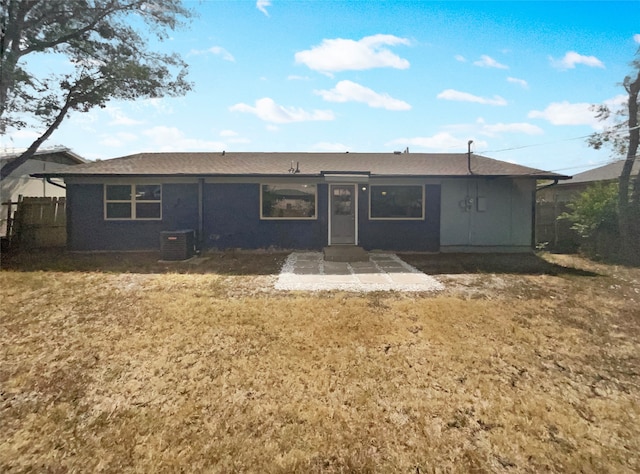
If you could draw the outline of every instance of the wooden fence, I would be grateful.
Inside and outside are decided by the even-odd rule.
[[[22,249],[61,247],[66,246],[66,199],[62,197],[53,198],[47,197],[20,197],[17,203],[4,203],[8,206],[7,236],[11,247],[18,247]],[[13,205],[17,205],[16,211],[12,214]]]

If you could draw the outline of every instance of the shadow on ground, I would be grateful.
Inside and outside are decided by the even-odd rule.
[[[147,252],[72,253],[57,249],[49,250],[28,251],[3,253],[0,262],[2,270],[23,271],[90,272],[159,274],[166,273],[186,273],[201,274],[210,273],[230,275],[269,275],[278,274],[289,252],[238,252],[234,251],[206,253],[202,256],[183,262],[172,262],[160,261],[160,252],[151,251]]]
[[[432,275],[445,274],[474,274],[483,273],[498,274],[553,275],[599,276],[597,273],[573,267],[568,267],[553,263],[536,254],[531,253],[523,254],[430,254],[398,253],[399,257],[422,272]]]
[[[201,274],[210,273],[228,275],[275,275],[279,273],[290,252],[252,251],[238,251],[208,252],[199,257],[186,262],[160,262],[160,252],[71,253],[58,249],[15,252],[3,252],[0,261],[1,270],[24,271],[87,272],[159,274],[166,273],[188,273]],[[400,258],[417,269],[429,275],[448,274],[476,274],[480,273],[507,274],[599,276],[594,272],[553,263],[535,254],[431,254],[397,253]]]

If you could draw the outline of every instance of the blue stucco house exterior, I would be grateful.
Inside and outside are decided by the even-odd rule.
[[[354,245],[369,250],[444,252],[502,251],[509,252],[531,251],[534,244],[535,191],[537,180],[560,180],[568,177],[468,153],[429,154],[419,153],[145,153],[88,163],[45,175],[63,179],[67,189],[67,246],[70,251],[113,251],[158,249],[162,231],[194,229],[199,249],[316,249],[336,245]]]

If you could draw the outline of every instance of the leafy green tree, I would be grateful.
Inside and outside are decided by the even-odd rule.
[[[584,191],[575,199],[566,205],[571,211],[561,215],[560,218],[569,220],[572,224],[572,229],[576,231],[581,238],[588,240],[594,238],[598,232],[604,231],[608,234],[617,233],[617,222],[618,218],[617,207],[618,183],[597,183],[589,187]]]
[[[5,134],[7,127],[19,129],[34,125],[45,131],[20,157],[2,168],[1,180],[35,153],[40,145],[52,134],[72,111],[86,112],[95,107],[104,107],[110,99],[130,100],[184,95],[192,86],[186,79],[187,66],[178,55],[161,53],[151,50],[151,37],[161,41],[167,38],[168,33],[193,14],[178,0],[0,0],[1,37],[0,42],[0,132]],[[43,54],[57,55],[67,60],[59,71],[43,74],[30,69],[29,59]]]
[[[618,227],[620,236],[621,254],[629,263],[640,264],[640,174],[632,178],[631,174],[635,162],[638,158],[638,149],[640,141],[640,47],[636,53],[636,59],[630,64],[635,72],[625,77],[622,84],[628,95],[626,108],[618,111],[613,111],[606,105],[596,106],[600,120],[608,120],[612,115],[618,117],[617,123],[601,132],[593,134],[588,140],[589,145],[597,149],[606,146],[612,149],[614,154],[625,159],[619,182],[617,203],[618,215]]]

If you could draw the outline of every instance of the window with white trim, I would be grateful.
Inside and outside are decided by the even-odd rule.
[[[315,184],[286,183],[288,184],[261,184],[261,219],[316,219],[317,213],[317,188]]]
[[[105,219],[110,220],[157,220],[161,219],[161,195],[162,189],[160,184],[115,184],[104,186],[105,205],[104,210]]]
[[[370,212],[370,219],[374,219],[389,220],[393,219],[404,220],[417,220],[424,219],[424,186],[418,185],[371,185],[369,194]]]

